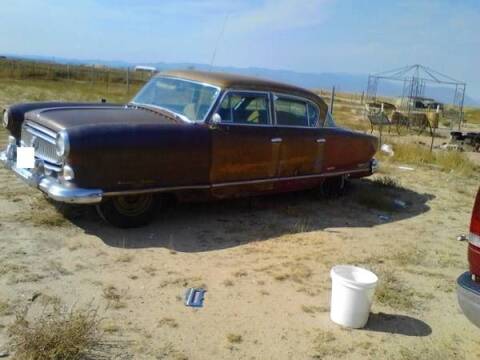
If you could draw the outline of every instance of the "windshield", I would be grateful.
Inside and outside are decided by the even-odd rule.
[[[187,118],[191,121],[203,121],[216,99],[219,93],[219,89],[213,86],[176,78],[162,77],[156,77],[149,81],[140,91],[135,97],[132,102],[134,104],[143,104],[163,108]]]

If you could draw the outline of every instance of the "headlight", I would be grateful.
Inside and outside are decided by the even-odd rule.
[[[58,133],[56,140],[56,152],[57,156],[64,158],[67,157],[70,149],[70,146],[67,132],[63,130]]]
[[[8,127],[9,119],[9,111],[6,109],[5,108],[3,115],[3,125],[6,129]]]

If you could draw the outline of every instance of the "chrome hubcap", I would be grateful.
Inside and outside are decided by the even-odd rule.
[[[148,210],[151,206],[153,202],[153,196],[149,194],[139,195],[123,196],[117,197],[113,199],[113,203],[116,210],[123,215],[128,216],[136,216],[140,215]]]

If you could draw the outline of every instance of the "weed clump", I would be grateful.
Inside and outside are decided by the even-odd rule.
[[[58,360],[90,358],[100,350],[102,343],[102,334],[99,330],[99,320],[96,310],[68,309],[58,306],[54,306],[49,309],[45,308],[43,313],[38,317],[31,320],[27,319],[28,308],[17,314],[16,321],[9,327],[8,332],[10,336],[12,349],[18,359],[31,359],[35,360],[46,359]]]

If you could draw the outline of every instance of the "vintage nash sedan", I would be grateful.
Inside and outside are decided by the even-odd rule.
[[[132,227],[144,225],[152,218],[156,205],[169,197],[185,200],[205,197],[213,199],[317,188],[332,192],[342,190],[346,177],[363,177],[373,173],[377,165],[374,156],[378,146],[376,137],[347,130],[336,126],[325,102],[312,92],[293,86],[254,78],[210,72],[175,71],[157,74],[139,92],[130,103],[123,105],[100,103],[30,103],[13,105],[4,112],[3,123],[10,133],[7,149],[0,154],[0,160],[28,183],[38,188],[50,198],[58,202],[82,204],[96,204],[99,213],[107,222],[120,227]],[[34,168],[17,167],[17,151],[20,147],[34,147]]]

